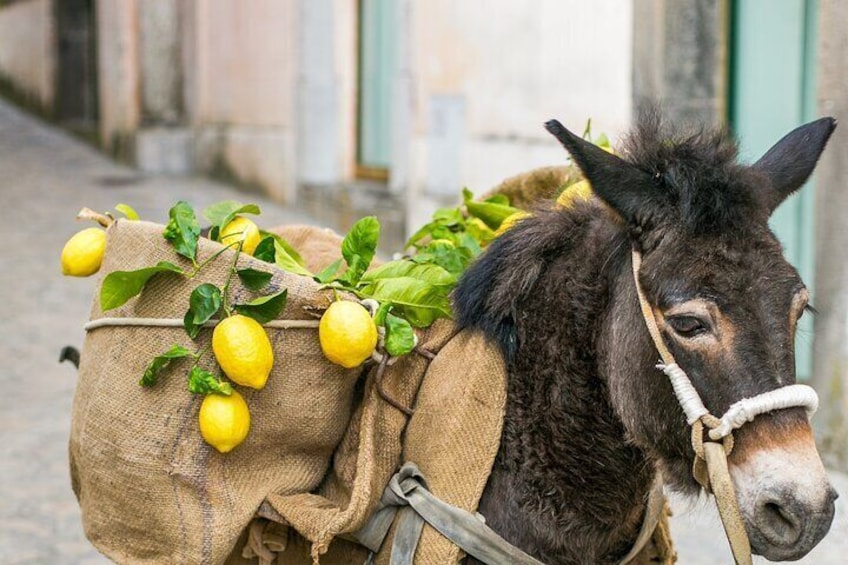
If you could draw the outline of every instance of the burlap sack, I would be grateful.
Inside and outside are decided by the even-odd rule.
[[[576,166],[552,166],[534,169],[509,178],[505,180],[486,193],[485,197],[500,194],[507,196],[512,206],[526,210],[531,210],[542,201],[556,198],[563,188],[582,179],[582,174]]]
[[[200,439],[196,415],[202,399],[186,390],[187,361],[173,362],[153,388],[143,388],[137,383],[150,359],[177,343],[193,349],[208,346],[212,330],[203,330],[194,344],[181,328],[125,326],[96,328],[87,334],[73,407],[70,452],[72,483],[81,505],[85,532],[94,545],[112,559],[124,563],[222,563],[264,499],[270,494],[280,497],[316,490],[325,476],[334,450],[345,433],[353,409],[354,389],[360,370],[345,370],[324,360],[314,328],[268,330],[275,352],[275,366],[264,390],[239,388],[251,409],[252,425],[247,441],[229,454],[220,454]],[[155,277],[139,297],[104,315],[95,299],[91,317],[181,319],[187,309],[189,293],[202,282],[222,283],[233,256],[228,250],[191,281],[170,274]],[[162,226],[143,222],[118,221],[109,230],[102,273],[143,268],[165,259],[189,267],[161,237]],[[311,279],[286,274],[265,263],[244,256],[239,265],[274,272],[271,289],[288,288],[288,302],[282,319],[313,320],[304,308],[326,307],[329,298]],[[203,240],[199,247],[199,261],[221,248],[217,243]],[[234,283],[232,294],[235,302],[247,301],[255,295]],[[211,354],[200,364],[214,371]]]
[[[330,543],[338,536],[354,532],[361,528],[379,502],[384,489],[402,461],[402,438],[409,417],[383,398],[380,389],[394,401],[406,407],[412,407],[430,361],[424,356],[414,353],[401,358],[378,379],[378,369],[372,368],[366,380],[363,397],[351,419],[351,424],[337,450],[328,476],[317,492],[287,496],[271,494],[259,514],[278,523],[288,523],[299,534],[313,542],[312,557],[316,559],[330,548]],[[450,321],[440,320],[419,334],[419,348],[434,353],[439,352],[457,331]],[[328,554],[321,558],[321,563],[355,563],[354,556],[367,556],[367,551],[339,540]],[[304,563],[298,553],[287,549],[280,557],[280,563]]]
[[[299,253],[310,271],[317,273],[328,266],[341,257],[341,243],[343,238],[332,230],[305,225],[287,225],[269,229],[268,231],[281,236]],[[376,266],[380,263],[376,257],[372,265]]]
[[[463,331],[456,335],[440,352],[430,365],[418,396],[415,412],[410,420],[404,443],[403,460],[415,462],[426,479],[430,491],[444,501],[471,512],[476,511],[500,444],[506,393],[506,370],[500,350],[479,332]],[[426,524],[415,555],[415,564],[455,564],[461,556],[461,549]],[[391,551],[391,538],[377,555],[376,564],[388,564]]]

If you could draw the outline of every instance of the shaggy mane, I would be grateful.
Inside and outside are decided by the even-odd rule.
[[[757,185],[767,181],[761,173],[738,163],[738,145],[725,128],[689,130],[670,127],[662,121],[657,110],[645,110],[639,116],[637,122],[620,147],[621,154],[630,163],[649,174],[656,180],[656,188],[666,202],[675,206],[680,212],[683,225],[692,233],[710,233],[733,230],[753,217],[761,217],[762,203]]]

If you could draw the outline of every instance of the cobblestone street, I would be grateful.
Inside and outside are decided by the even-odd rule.
[[[0,280],[6,310],[0,321],[0,357],[5,363],[0,380],[0,564],[97,564],[106,562],[83,536],[78,507],[70,486],[67,458],[67,444],[76,372],[72,365],[56,363],[63,345],[82,346],[82,326],[88,315],[96,280],[61,277],[58,254],[67,238],[82,227],[74,217],[83,205],[103,212],[122,202],[132,205],[146,220],[165,221],[168,208],[178,199],[189,200],[197,209],[219,200],[234,198],[257,203],[262,207],[261,225],[270,226],[285,223],[313,223],[308,218],[254,194],[244,194],[231,187],[203,179],[148,177],[116,164],[92,148],[0,101],[0,190],[3,214],[0,230],[4,262]],[[674,500],[673,533],[682,564],[711,565],[732,562],[710,500],[691,504]],[[800,563],[837,564],[848,563],[848,480],[843,474],[833,473],[834,484],[843,497],[837,502],[837,518],[826,540]]]

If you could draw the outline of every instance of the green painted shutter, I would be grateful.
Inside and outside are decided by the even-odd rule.
[[[394,16],[395,0],[360,0],[360,41],[358,163],[363,166],[373,168],[388,168],[390,161],[390,150],[391,82],[396,53],[396,20]]]
[[[740,140],[743,160],[753,162],[775,142],[792,129],[815,117],[815,44],[817,0],[737,0],[733,1],[730,92],[730,119],[733,129]],[[797,268],[808,287],[812,290],[814,281],[814,200],[813,187],[808,184],[797,194],[792,196],[778,208],[772,217],[771,224],[784,246],[788,260]],[[812,319],[806,315],[799,326],[796,348],[797,370],[800,378],[810,378],[812,369]]]

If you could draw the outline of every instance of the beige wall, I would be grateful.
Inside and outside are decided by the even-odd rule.
[[[188,168],[233,177],[244,184],[257,186],[280,200],[293,202],[298,182],[327,189],[355,182],[356,122],[357,0],[170,0],[165,7],[139,0],[97,0],[98,68],[101,142],[113,151],[141,162],[140,155],[169,156],[182,146]],[[630,123],[631,88],[632,2],[627,0],[537,0],[531,4],[506,0],[395,0],[398,61],[393,71],[392,152],[388,193],[406,207],[408,227],[421,224],[436,206],[455,200],[462,185],[483,192],[504,178],[538,166],[564,163],[565,153],[541,127],[552,116],[579,131],[592,116],[596,132],[618,135]],[[29,0],[2,11],[3,16],[40,10],[43,28],[49,20],[49,0]],[[27,66],[20,55],[10,56],[20,68],[49,68],[50,58],[41,53],[36,64]],[[47,40],[28,33],[25,42],[44,44]],[[8,49],[5,32],[0,31],[0,49]]]
[[[827,147],[816,170],[815,182],[816,196],[816,234],[815,319],[815,351],[813,384],[821,398],[820,410],[813,421],[817,428],[817,435],[828,464],[843,470],[848,469],[848,262],[845,257],[848,240],[845,211],[848,206],[848,131],[848,96],[848,36],[845,31],[848,24],[848,3],[835,0],[822,0],[820,6],[818,57],[818,80],[817,105],[818,115],[835,117],[839,124]]]
[[[130,158],[133,156],[123,152],[131,151],[131,139],[138,127],[140,116],[138,36],[138,18],[135,0],[98,0],[97,5],[97,37],[99,102],[101,143],[109,149]]]
[[[16,2],[0,10],[0,76],[13,82],[18,90],[29,96],[33,96],[39,105],[46,109],[52,106],[54,96],[55,70],[55,29],[50,0],[29,0],[24,2]]]
[[[224,0],[195,1],[191,15],[194,36],[184,36],[184,41],[191,41],[194,60],[186,62],[187,72],[194,73],[188,106],[191,110],[191,126],[199,136],[196,147],[198,163],[205,170],[214,169],[235,175],[242,182],[259,185],[279,199],[289,201],[294,192],[295,154],[294,128],[296,21],[296,0],[252,0],[249,4]]]

